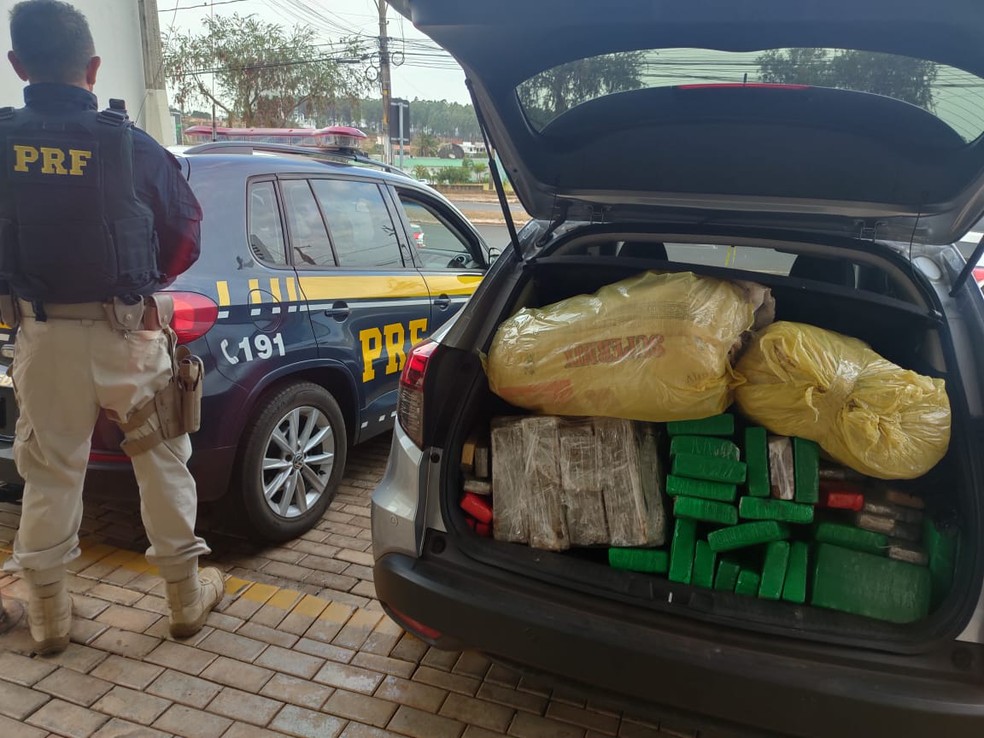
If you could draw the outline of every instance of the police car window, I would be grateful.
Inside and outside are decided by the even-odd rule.
[[[273,182],[262,182],[253,185],[250,189],[249,200],[249,248],[254,257],[265,262],[280,265],[286,265],[285,241]]]
[[[411,242],[424,267],[428,269],[459,269],[479,266],[469,248],[467,239],[447,222],[436,210],[400,192],[399,196],[411,228]]]
[[[380,190],[375,183],[347,180],[318,179],[311,182],[325,215],[340,266],[352,268],[394,268],[404,266],[394,225]]]
[[[307,180],[286,180],[281,183],[284,198],[290,236],[292,261],[297,268],[335,266],[336,262],[322,216]]]

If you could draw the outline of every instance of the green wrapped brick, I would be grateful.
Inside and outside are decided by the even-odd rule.
[[[674,499],[673,513],[678,519],[685,518],[724,525],[735,525],[738,521],[738,512],[735,506],[726,503],[692,497],[679,496]]]
[[[889,539],[885,534],[869,531],[845,524],[830,522],[822,522],[817,526],[814,537],[817,542],[831,544],[863,552],[874,554],[886,554],[889,544]]]
[[[737,583],[741,568],[739,564],[729,559],[722,559],[718,565],[717,572],[714,583],[714,589],[733,592]]]
[[[771,493],[768,460],[767,431],[761,427],[748,427],[745,432],[745,454],[747,469],[747,486],[749,495],[756,497],[769,497]]]
[[[790,557],[791,543],[784,541],[771,542],[767,547],[762,570],[760,587],[757,595],[762,599],[776,600],[780,599],[782,595]]]
[[[923,526],[923,542],[929,558],[929,570],[931,575],[933,604],[938,605],[946,596],[951,589],[959,541],[959,533],[957,529],[942,529],[930,520],[926,519]]]
[[[785,524],[770,520],[746,523],[718,530],[709,534],[707,538],[710,547],[716,552],[728,551],[755,545],[788,539],[790,534],[789,528]]]
[[[717,436],[730,436],[734,434],[735,422],[734,416],[730,414],[722,414],[702,419],[682,421],[672,421],[667,423],[667,431],[671,436],[688,435]]]
[[[702,540],[696,542],[694,563],[692,579],[692,584],[696,586],[711,588],[714,583],[715,568],[717,560],[716,553],[712,551],[706,541]]]
[[[820,451],[818,444],[812,441],[796,437],[793,440],[795,501],[799,503],[814,505],[819,502],[819,473]]]
[[[790,549],[789,558],[782,594],[782,599],[786,601],[801,604],[805,604],[808,572],[809,547],[805,542],[792,542]]]
[[[667,494],[674,497],[678,495],[727,502],[733,502],[737,496],[737,486],[733,484],[727,484],[702,480],[696,480],[667,474],[666,483],[666,490]]]
[[[740,460],[740,450],[738,446],[728,439],[709,436],[681,436],[672,437],[670,448],[671,457],[681,453],[702,456],[716,457],[736,461]]]
[[[618,548],[614,547],[609,549],[609,565],[615,569],[656,574],[667,574],[669,567],[669,554],[666,550],[650,549]]]
[[[795,524],[808,524],[814,521],[814,506],[788,501],[768,498],[748,497],[742,497],[739,504],[739,516],[746,519],[757,520],[775,520]]]
[[[692,578],[695,550],[697,524],[695,520],[681,518],[676,520],[671,546],[669,573],[669,577],[671,581],[689,584]]]
[[[915,622],[925,617],[929,612],[932,590],[930,570],[924,567],[824,543],[818,546],[814,566],[813,587],[811,601],[813,605],[901,624]]]
[[[739,574],[734,591],[737,594],[749,596],[753,596],[757,595],[760,585],[760,574],[754,570],[748,569],[742,569]]]
[[[747,465],[743,462],[713,457],[698,456],[690,454],[679,454],[673,458],[672,467],[672,475],[731,484],[745,483]]]

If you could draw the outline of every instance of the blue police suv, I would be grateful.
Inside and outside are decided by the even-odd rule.
[[[203,502],[228,496],[238,502],[255,534],[270,540],[287,540],[309,529],[324,513],[344,472],[348,448],[393,427],[398,380],[410,348],[456,313],[478,285],[487,267],[488,251],[479,234],[443,196],[406,175],[371,163],[348,147],[335,152],[265,144],[218,142],[191,147],[177,156],[204,210],[201,259],[169,288],[176,304],[173,326],[181,343],[203,358],[206,368],[201,430],[194,435],[191,467]],[[137,488],[128,459],[119,449],[120,434],[113,424],[101,420],[94,435],[86,489]],[[20,482],[11,455],[17,408],[8,378],[0,387],[0,481]],[[10,359],[14,336],[0,331],[0,353]]]

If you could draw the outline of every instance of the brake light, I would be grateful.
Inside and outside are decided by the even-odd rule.
[[[397,403],[398,413],[398,421],[403,429],[419,448],[423,448],[423,418],[424,404],[423,387],[425,374],[428,362],[438,344],[428,338],[410,350],[400,378]]]
[[[979,287],[984,288],[984,267],[976,267],[972,270],[973,276]]]
[[[733,82],[735,83],[698,83],[682,85],[677,86],[677,89],[684,90],[717,89],[737,89],[741,88],[756,89],[797,90],[803,90],[810,89],[810,85],[798,84],[757,82],[747,83]]]
[[[207,297],[198,293],[184,292],[168,292],[174,302],[174,315],[170,325],[177,335],[177,343],[182,344],[190,343],[206,334],[214,325],[218,316],[218,306],[214,301]]]

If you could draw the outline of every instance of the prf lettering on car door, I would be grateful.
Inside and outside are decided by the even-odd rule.
[[[427,318],[422,318],[403,323],[386,324],[382,328],[372,327],[359,332],[363,363],[362,382],[369,382],[377,378],[373,362],[382,358],[385,352],[387,359],[385,374],[390,375],[401,371],[405,363],[407,350],[421,340],[427,328]]]

